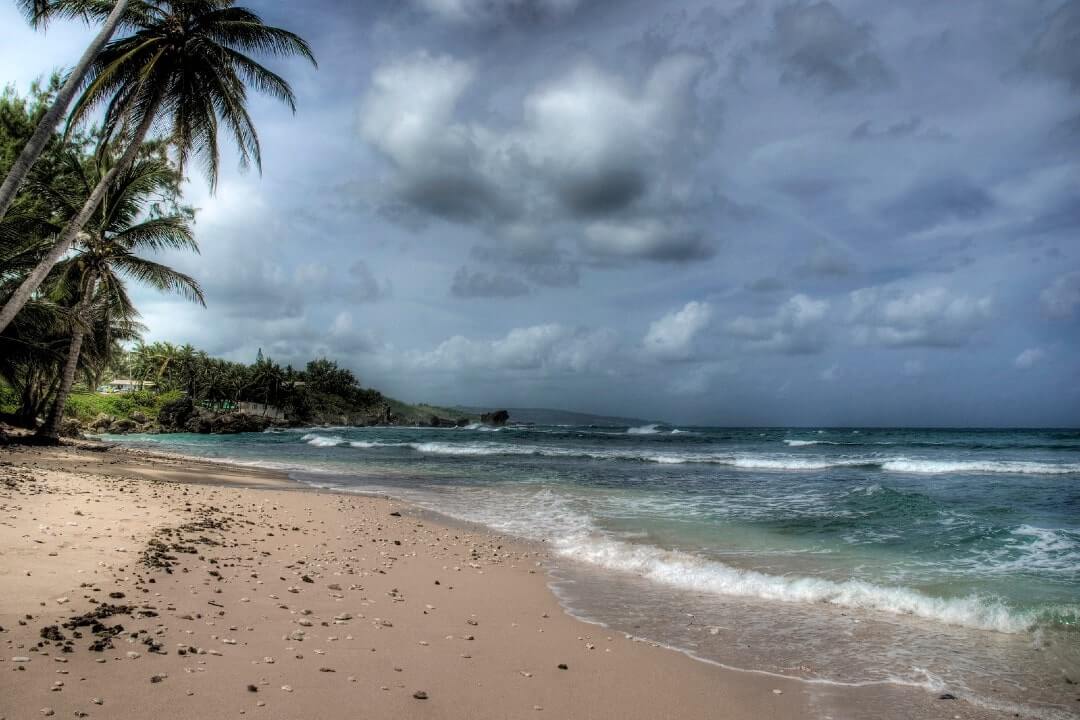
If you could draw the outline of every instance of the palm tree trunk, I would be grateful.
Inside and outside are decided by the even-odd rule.
[[[66,111],[78,88],[82,83],[90,66],[104,45],[109,41],[119,24],[128,4],[128,0],[116,0],[114,7],[98,34],[87,48],[59,91],[52,105],[38,123],[34,132],[14,162],[0,187],[0,219],[2,219],[13,202],[19,187],[46,146],[59,121]]]
[[[71,247],[77,235],[100,204],[108,188],[117,174],[126,171],[135,159],[152,124],[160,103],[160,93],[144,117],[119,162],[110,169],[101,179],[88,198],[78,214],[65,228],[62,234],[48,254],[23,281],[0,311],[0,332],[1,334],[34,293],[54,266]]]
[[[58,441],[67,400],[74,382],[83,343],[90,322],[89,310],[96,287],[96,277],[91,270],[84,292],[77,305],[73,330],[69,345],[68,354],[63,369],[58,390],[51,410],[45,423],[36,435],[50,441]]]

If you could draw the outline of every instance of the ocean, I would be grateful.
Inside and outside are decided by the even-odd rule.
[[[557,561],[553,588],[569,612],[618,630],[675,647],[706,661],[826,684],[898,683],[916,685],[994,708],[1041,718],[1078,717],[1080,701],[1080,430],[745,429],[648,425],[639,427],[472,425],[465,428],[310,428],[231,436],[157,435],[106,436],[125,445],[288,470],[295,479],[315,486],[395,496],[458,521],[473,522],[545,547]]]

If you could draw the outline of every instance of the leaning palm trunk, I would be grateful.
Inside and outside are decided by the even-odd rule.
[[[64,365],[54,403],[45,423],[38,433],[39,437],[54,441],[59,439],[66,404],[73,386],[84,340],[91,321],[89,311],[96,287],[96,277],[92,271],[83,294],[77,304],[74,324],[67,357]]]
[[[70,249],[77,235],[99,206],[116,175],[127,170],[134,161],[153,122],[160,100],[160,93],[143,118],[121,159],[103,176],[73,220],[67,225],[54,246],[23,281],[0,311],[0,332],[3,332],[11,321],[25,305],[55,265]]]
[[[34,132],[9,170],[0,187],[0,219],[2,219],[13,202],[19,187],[46,146],[56,127],[101,49],[111,38],[119,24],[129,0],[116,0],[114,7],[98,34],[90,44],[59,91],[52,105],[38,123]],[[0,331],[7,325],[5,321]]]

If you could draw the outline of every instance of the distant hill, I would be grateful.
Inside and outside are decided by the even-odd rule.
[[[539,408],[504,408],[510,413],[510,423],[530,423],[540,425],[579,425],[616,426],[635,427],[654,423],[663,424],[659,421],[625,417],[598,415],[553,409]],[[462,407],[457,409],[467,414],[473,415],[491,411],[488,409]]]

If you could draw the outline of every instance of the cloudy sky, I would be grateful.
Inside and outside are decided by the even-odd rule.
[[[299,94],[296,116],[260,98],[251,107],[264,144],[264,174],[226,170],[214,197],[196,174],[187,194],[197,208],[202,256],[169,258],[205,283],[207,310],[144,291],[137,293],[151,338],[191,343],[218,355],[251,362],[258,348],[285,364],[323,353],[355,369],[365,382],[404,399],[449,404],[551,407],[715,424],[1077,425],[1080,421],[1080,0],[879,0],[659,2],[636,0],[379,0],[366,2],[248,0],[266,19],[309,38],[321,65],[278,64]],[[0,68],[21,89],[38,75],[73,62],[87,39],[86,28],[60,24],[35,35],[4,1],[0,6]]]

